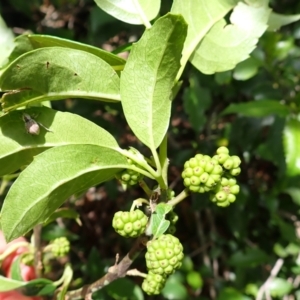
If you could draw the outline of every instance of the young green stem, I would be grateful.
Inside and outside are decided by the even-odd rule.
[[[183,190],[183,191],[174,198],[167,202],[167,204],[169,204],[173,206],[177,205],[180,202],[186,198],[190,195],[189,191],[186,189]]]
[[[148,187],[147,183],[143,180],[142,179],[139,183],[140,187],[144,190],[145,193],[148,197],[149,199],[152,193],[152,190]]]

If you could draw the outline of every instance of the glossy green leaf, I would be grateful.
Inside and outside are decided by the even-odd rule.
[[[122,104],[126,119],[136,136],[146,145],[151,149],[156,149],[161,143],[167,131],[169,123],[172,97],[172,90],[175,78],[180,66],[180,58],[182,49],[186,34],[187,26],[182,17],[174,15],[169,14],[157,20],[151,29],[145,31],[139,42],[133,45],[129,58],[121,75],[121,92]]]
[[[105,61],[110,65],[114,67],[115,70],[122,70],[125,63],[125,60],[118,56],[102,49],[96,47],[62,38],[52,36],[42,35],[28,34],[30,35],[21,35],[16,38],[14,42],[15,46],[14,49],[10,55],[9,60],[11,62],[23,54],[27,52],[31,51],[35,49],[47,47],[62,47],[80,50],[93,54],[98,57]]]
[[[120,101],[119,88],[119,78],[117,74],[110,65],[98,57],[84,51],[59,47],[47,47],[38,49],[25,53],[11,63],[5,70],[0,78],[0,87],[2,91],[8,91],[1,99],[2,106],[4,111],[10,111],[26,105],[31,105],[40,102],[50,100],[56,100],[68,98],[83,98],[95,100],[110,101],[116,102]]]
[[[261,3],[252,6],[241,1],[227,0],[213,0],[209,1],[201,0],[186,0],[188,1],[175,0],[173,3],[172,12],[182,14],[188,24],[192,24],[188,29],[188,36],[184,47],[182,63],[185,63],[187,59],[199,70],[207,75],[232,69],[240,62],[246,59],[254,49],[260,36],[264,33],[267,28],[267,24],[271,10],[268,7],[268,1],[261,1]],[[224,17],[228,14],[231,9],[233,9],[230,19],[230,25],[225,21]]]
[[[32,160],[34,156],[47,149],[53,147],[70,144],[94,144],[105,147],[115,149],[120,148],[112,135],[102,128],[87,120],[75,114],[59,112],[45,107],[35,107],[25,110],[17,110],[0,117],[0,176],[14,172],[21,167],[29,164]],[[52,132],[47,131],[41,127],[39,136],[31,135],[26,132],[25,125],[22,116],[24,112],[35,118],[35,120],[51,130]]]
[[[295,176],[300,174],[300,121],[299,121],[295,119],[291,119],[286,122],[283,133],[283,141],[286,163],[286,169],[287,175],[291,176]]]
[[[268,23],[268,31],[275,31],[279,29],[280,29],[280,27],[290,24],[299,20],[300,20],[300,14],[292,15],[286,15],[278,14],[274,12],[273,11],[270,15],[270,17]]]
[[[127,159],[116,151],[111,149],[95,145],[69,145],[51,148],[36,156],[33,161],[19,176],[10,189],[5,199],[1,212],[1,224],[3,232],[7,241],[10,241],[26,233],[36,225],[43,222],[73,194],[79,191],[108,180],[112,179],[116,173],[123,169],[128,167]]]
[[[286,117],[289,113],[290,111],[288,107],[282,104],[277,100],[261,100],[257,101],[252,101],[244,103],[231,104],[223,111],[222,111],[221,115],[236,113],[249,117],[258,117],[258,118],[276,114],[277,115],[281,117]]]
[[[276,277],[276,278],[271,279],[269,283],[268,281],[267,289],[270,293],[272,297],[280,297],[280,298],[288,294],[292,291],[293,287],[292,283],[290,282],[286,279]]]
[[[7,27],[4,21],[0,15],[0,46],[1,44],[0,51],[0,68],[1,68],[8,62],[8,58],[10,53],[14,47],[14,42],[13,44],[14,36],[12,30],[8,28]],[[1,71],[0,73],[1,75]]]
[[[103,10],[117,19],[127,23],[134,24],[143,24],[143,14],[149,22],[156,17],[159,12],[161,0],[150,0],[152,1],[144,0],[117,0],[119,1],[111,0],[94,0],[99,7]]]

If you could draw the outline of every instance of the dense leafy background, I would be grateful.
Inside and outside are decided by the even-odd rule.
[[[247,60],[239,64],[234,70],[213,75],[203,75],[190,64],[183,74],[183,86],[172,106],[172,118],[169,133],[170,181],[177,192],[182,190],[180,175],[184,161],[197,152],[212,154],[218,145],[227,145],[231,152],[243,158],[242,171],[240,177],[241,193],[237,201],[228,208],[218,208],[211,204],[205,195],[194,195],[176,208],[180,218],[177,234],[184,246],[186,256],[183,268],[169,279],[160,299],[251,299],[252,295],[267,279],[272,268],[279,258],[284,258],[284,263],[270,293],[277,299],[283,299],[283,295],[291,295],[292,299],[300,299],[299,282],[300,271],[299,262],[300,247],[298,234],[299,229],[300,184],[299,171],[300,123],[298,118],[300,103],[300,22],[282,28],[279,32],[266,32],[260,40],[258,47]],[[86,193],[72,197],[65,205],[79,211],[82,221],[82,227],[71,220],[48,225],[43,232],[44,241],[50,240],[54,237],[67,235],[72,241],[71,259],[75,272],[74,288],[95,280],[103,274],[107,266],[112,264],[116,253],[125,254],[129,249],[130,241],[120,239],[110,226],[114,211],[130,207],[131,201],[141,195],[139,189],[122,192],[116,189],[115,181],[91,189]],[[42,1],[5,0],[0,2],[0,13],[16,35],[28,30],[34,33],[48,34],[83,42],[107,49],[112,50],[138,39],[144,30],[142,26],[124,24],[103,12],[91,1],[52,1],[53,7]],[[119,104],[103,104],[78,99],[53,102],[53,109],[76,113],[102,126],[114,136],[121,147],[133,146],[144,151],[127,126]],[[125,278],[114,283],[99,293],[95,299],[144,299],[138,286],[140,281]],[[290,14],[300,12],[300,4],[298,0],[271,1],[272,7],[277,13]],[[161,15],[170,10],[171,1],[163,1]],[[61,266],[53,266],[52,279],[59,277]],[[145,261],[141,258],[134,264],[142,270]],[[57,13],[55,18],[49,13],[52,8]],[[3,199],[7,189],[1,191]]]

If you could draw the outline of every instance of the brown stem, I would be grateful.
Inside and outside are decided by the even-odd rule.
[[[36,225],[33,230],[34,236],[34,262],[35,270],[37,278],[41,278],[43,274],[42,256],[41,243],[41,237],[42,225],[40,224],[38,225]]]
[[[125,277],[128,270],[132,263],[143,250],[145,248],[148,238],[144,236],[140,236],[136,241],[131,249],[125,257],[121,260],[119,264],[116,263],[115,265],[109,268],[108,272],[101,278],[95,282],[89,285],[86,285],[81,288],[77,290],[68,292],[65,298],[67,300],[74,300],[79,299],[92,300],[92,294],[107,285],[119,278]]]

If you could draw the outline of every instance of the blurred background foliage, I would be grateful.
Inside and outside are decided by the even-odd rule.
[[[180,217],[176,234],[184,245],[186,255],[182,269],[170,277],[162,295],[154,299],[203,299],[232,300],[263,299],[258,292],[267,279],[270,283],[268,293],[272,299],[300,299],[300,161],[300,120],[299,116],[300,100],[300,21],[273,32],[265,32],[250,58],[236,66],[235,70],[208,76],[200,73],[189,64],[183,75],[183,86],[174,102],[169,132],[170,182],[176,193],[182,190],[181,172],[184,161],[196,153],[213,154],[217,146],[229,146],[230,152],[242,158],[242,172],[239,176],[241,191],[237,201],[228,208],[220,208],[211,203],[205,194],[193,195],[175,208]],[[115,211],[129,208],[132,200],[142,195],[140,188],[124,192],[115,181],[91,189],[82,195],[76,195],[65,204],[74,208],[81,214],[82,227],[74,221],[58,220],[44,228],[43,237],[45,242],[57,237],[67,236],[72,242],[71,260],[75,273],[72,289],[97,280],[113,264],[116,254],[125,255],[130,247],[131,241],[121,239],[112,229],[111,221]],[[83,42],[113,51],[139,39],[145,28],[122,23],[101,11],[92,0],[0,0],[0,14],[16,36],[28,32],[58,36]],[[76,113],[89,119],[111,132],[123,147],[133,146],[145,152],[128,127],[119,105],[76,99],[52,102],[54,109]],[[94,299],[153,299],[143,295],[140,287],[141,279],[123,278],[94,295]],[[293,14],[300,13],[300,2],[296,0],[272,0],[270,4],[276,13]],[[53,279],[59,278],[65,261],[55,266],[51,266]],[[170,11],[172,0],[163,0],[160,15]],[[144,272],[144,258],[140,257],[133,266]],[[2,201],[7,190],[0,189]]]

